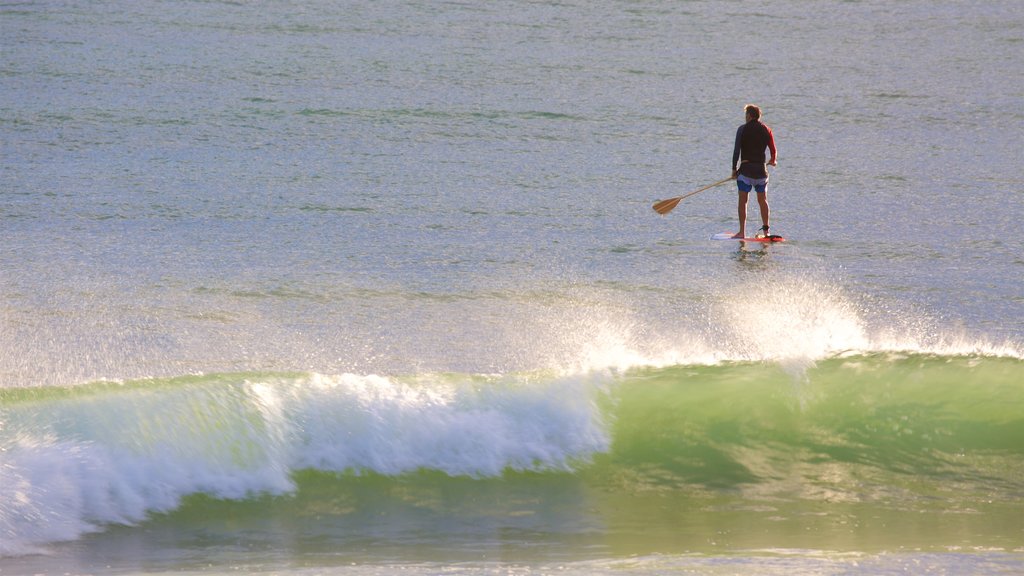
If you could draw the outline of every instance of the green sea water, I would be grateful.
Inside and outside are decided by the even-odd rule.
[[[373,379],[296,374],[235,374],[88,385],[63,389],[16,389],[3,391],[5,473],[6,533],[51,538],[79,523],[74,542],[48,544],[46,556],[21,556],[5,561],[8,571],[43,570],[66,564],[77,571],[226,571],[232,566],[255,572],[300,569],[343,573],[352,567],[401,566],[427,573],[452,565],[485,572],[492,563],[541,573],[562,562],[575,574],[636,562],[635,570],[695,569],[712,558],[724,559],[723,572],[798,560],[806,571],[900,566],[911,561],[954,571],[959,561],[985,572],[987,563],[1011,573],[1024,563],[1021,362],[1014,358],[887,353],[843,355],[818,362],[798,379],[778,366],[755,363],[673,366],[564,377],[536,374],[497,378],[451,374],[409,379]]]

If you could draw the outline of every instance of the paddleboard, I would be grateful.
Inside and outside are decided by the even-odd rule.
[[[713,235],[710,239],[715,240],[733,240],[747,242],[774,243],[775,242],[784,242],[785,238],[779,235],[769,235],[765,237],[742,237],[744,238],[735,237],[734,233],[726,232]]]

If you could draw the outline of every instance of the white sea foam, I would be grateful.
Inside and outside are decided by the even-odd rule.
[[[507,469],[568,469],[574,460],[607,448],[609,441],[593,401],[591,384],[580,378],[566,378],[542,385],[510,382],[481,382],[477,385],[453,383],[418,385],[375,376],[342,375],[338,376],[314,376],[306,386],[292,388],[284,404],[292,414],[284,419],[292,425],[289,433],[296,453],[294,466],[333,470],[370,470],[385,474],[398,474],[422,468],[436,469],[453,475],[496,475]]]
[[[144,520],[150,513],[174,510],[185,495],[201,492],[229,500],[257,493],[283,493],[294,489],[289,474],[299,469],[395,475],[422,469],[437,470],[451,475],[494,476],[509,470],[565,470],[608,448],[610,440],[593,396],[603,383],[600,377],[561,378],[541,383],[511,378],[472,380],[434,376],[405,382],[385,377],[344,374],[244,382],[215,377],[195,383],[120,390],[111,386],[88,398],[48,403],[45,417],[28,405],[7,408],[7,426],[38,430],[51,428],[47,434],[0,435],[0,547],[0,555],[29,553],[48,543],[74,539],[105,524],[131,524]],[[78,424],[45,426],[42,421]]]

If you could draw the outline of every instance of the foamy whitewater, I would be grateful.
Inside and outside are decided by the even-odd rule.
[[[0,6],[0,223],[0,573],[638,574],[1012,574],[1024,572],[1024,244],[1013,233],[1024,218],[1020,151],[1006,130],[1021,121],[1024,16],[1014,2],[867,2],[750,6],[713,2],[444,4],[400,3],[67,2]],[[666,217],[651,210],[654,201],[690,192],[726,176],[734,135],[746,102],[760,103],[779,145],[779,166],[771,171],[772,229],[789,241],[763,247],[708,239],[735,226],[735,189],[725,185],[688,198]]]

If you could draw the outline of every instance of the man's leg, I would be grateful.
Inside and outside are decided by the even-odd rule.
[[[756,194],[759,207],[763,226],[766,227],[770,225],[770,208],[767,199],[767,192],[759,192]]]
[[[739,191],[738,196],[738,208],[739,230],[735,237],[737,238],[741,238],[745,237],[746,210],[749,194],[747,191]]]

